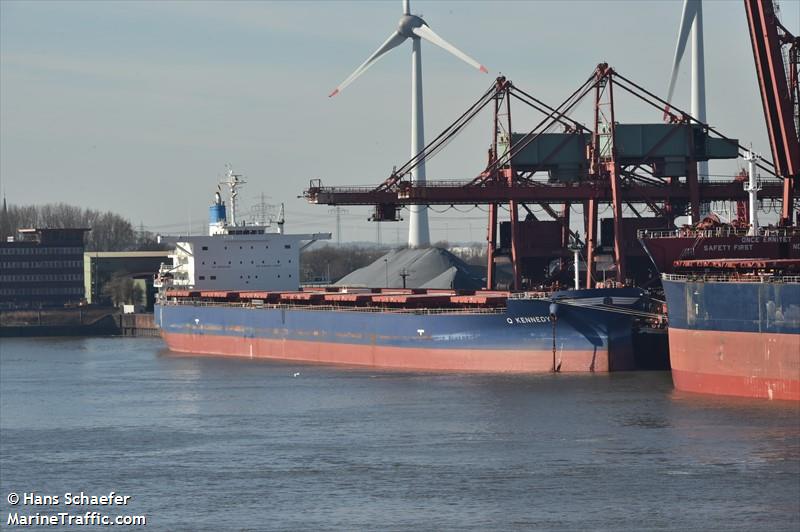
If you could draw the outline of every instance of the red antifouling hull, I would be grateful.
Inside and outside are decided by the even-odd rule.
[[[800,335],[792,334],[698,330],[671,328],[669,332],[670,360],[674,385],[679,390],[701,393],[781,400],[800,401]]]
[[[167,333],[162,331],[162,335],[171,351],[198,354],[352,365],[411,370],[443,371],[527,373],[541,373],[553,371],[553,354],[551,350],[440,349],[409,348],[380,345],[371,345],[241,337]],[[604,349],[595,351],[583,350],[556,350],[556,364],[562,372],[609,372],[608,352]]]

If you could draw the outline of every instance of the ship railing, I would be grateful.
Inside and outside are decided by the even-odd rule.
[[[723,226],[709,229],[699,229],[689,228],[662,230],[641,229],[637,231],[637,237],[653,239],[658,238],[674,238],[678,237],[691,238],[699,237],[702,238],[725,237],[744,237],[748,236],[749,228],[737,228],[729,226]],[[800,230],[794,227],[775,227],[771,228],[761,228],[757,236],[769,237],[772,236],[792,236],[796,234],[800,234]]]
[[[542,291],[538,291],[536,292],[516,292],[509,294],[508,299],[520,299],[524,300],[533,299],[541,299],[546,298],[552,294]]]
[[[206,307],[226,307],[252,309],[275,309],[317,311],[332,311],[373,312],[403,314],[499,314],[505,313],[507,307],[473,308],[468,307],[436,308],[402,308],[380,307],[361,307],[341,305],[317,305],[295,304],[255,304],[247,302],[227,302],[203,300],[188,298],[179,300],[171,298],[163,302],[164,305],[195,306]]]
[[[770,283],[800,283],[800,276],[776,276],[767,274],[747,276],[735,275],[705,274],[701,273],[695,274],[671,274],[663,273],[661,279],[672,281],[691,281],[714,282],[735,282],[740,283],[744,282],[761,283],[767,282]]]

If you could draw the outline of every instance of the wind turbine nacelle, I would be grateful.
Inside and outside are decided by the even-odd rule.
[[[423,19],[418,16],[408,14],[410,15],[403,15],[400,20],[398,26],[398,33],[407,38],[419,39],[420,37],[413,32],[414,29],[422,26],[427,25]]]

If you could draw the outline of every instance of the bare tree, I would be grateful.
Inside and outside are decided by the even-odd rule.
[[[112,212],[102,212],[90,209],[86,209],[62,203],[24,206],[7,205],[4,200],[3,207],[0,211],[0,237],[4,240],[10,236],[15,236],[17,229],[34,227],[49,228],[79,228],[83,227],[92,229],[87,235],[86,246],[87,251],[122,251],[152,249],[162,249],[153,234],[145,231],[136,231],[131,222]]]

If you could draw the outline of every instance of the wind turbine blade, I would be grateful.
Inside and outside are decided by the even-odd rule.
[[[488,73],[488,70],[482,65],[436,34],[430,27],[424,24],[413,29],[414,34],[438,46],[454,55],[463,61],[480,70],[481,72]]]
[[[681,23],[679,30],[672,70],[666,99],[669,104],[672,98],[678,74],[680,63],[688,41],[693,23],[697,12],[697,0],[684,0],[683,11]]]
[[[332,92],[328,96],[333,97],[350,84],[361,75],[379,59],[383,55],[390,50],[396,47],[406,40],[406,37],[395,31],[381,46]]]

